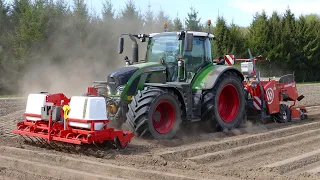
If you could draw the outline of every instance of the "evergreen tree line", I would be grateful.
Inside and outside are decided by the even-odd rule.
[[[42,87],[49,86],[63,86],[71,86],[76,89],[78,84],[85,84],[84,88],[95,80],[105,80],[108,72],[124,65],[123,57],[117,54],[118,39],[121,33],[143,33],[160,32],[164,30],[164,22],[168,22],[168,31],[190,30],[199,31],[208,31],[207,25],[198,16],[197,10],[192,7],[184,20],[177,17],[170,17],[162,10],[158,12],[153,12],[150,5],[146,5],[148,8],[146,12],[141,12],[132,0],[128,0],[117,14],[116,10],[110,0],[103,0],[102,16],[97,15],[84,0],[74,0],[71,8],[67,0],[14,0],[10,3],[5,0],[0,0],[0,93],[18,93],[33,86],[35,82],[42,82]],[[237,58],[249,58],[247,50],[249,47],[254,56],[261,55],[271,60],[263,69],[271,75],[281,72],[294,72],[298,81],[320,81],[320,71],[316,68],[320,67],[320,43],[319,39],[320,17],[313,15],[295,17],[289,8],[283,15],[275,12],[269,18],[265,12],[255,14],[250,27],[240,27],[231,22],[229,25],[221,15],[214,20],[210,31],[216,36],[216,40],[212,43],[214,58],[232,53]],[[131,40],[126,37],[124,55],[131,57]],[[145,44],[139,44],[140,50],[139,59],[143,59]]]

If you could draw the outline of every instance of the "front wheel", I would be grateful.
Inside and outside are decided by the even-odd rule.
[[[147,137],[151,135],[154,138],[159,140],[168,139],[172,139],[176,134],[179,129],[181,122],[181,105],[174,93],[169,90],[162,90],[158,88],[149,88],[138,92],[136,96],[134,96],[131,102],[128,106],[129,110],[127,113],[127,124],[130,129],[139,137]]]

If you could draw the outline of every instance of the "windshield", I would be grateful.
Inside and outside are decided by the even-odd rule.
[[[163,58],[165,62],[175,62],[177,57],[179,54],[179,42],[178,38],[176,34],[167,34],[169,35],[165,35],[155,36],[151,38],[150,39],[148,43],[148,51],[146,55],[146,60],[149,62],[159,62],[159,61],[161,57]]]

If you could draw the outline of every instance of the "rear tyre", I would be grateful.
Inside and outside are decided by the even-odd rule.
[[[176,134],[179,129],[181,122],[181,105],[180,103],[172,91],[168,90],[164,90],[157,88],[149,88],[138,92],[136,96],[134,96],[131,102],[128,106],[129,109],[127,113],[127,126],[134,132],[136,136],[142,138],[146,138],[151,136],[156,139],[160,140],[167,139],[172,139]]]
[[[278,112],[275,116],[276,120],[278,123],[282,123],[291,122],[291,112],[289,106],[285,104],[280,104],[280,109],[279,114]]]
[[[215,121],[214,125],[217,129],[219,131],[226,129],[230,130],[234,128],[238,128],[241,124],[245,116],[245,110],[246,100],[244,91],[244,87],[240,78],[236,73],[231,72],[227,72],[222,74],[218,80],[214,88],[207,93],[204,97],[204,107],[203,109],[205,114],[203,116],[211,117],[211,121]]]
[[[204,91],[203,96],[203,98],[201,110],[201,121],[205,122],[206,124],[204,125],[211,126],[208,128],[213,128],[218,131],[220,131],[221,130],[216,121],[215,121],[213,109],[214,109],[214,104],[213,100],[214,98],[214,94],[212,90],[208,90],[210,91]]]

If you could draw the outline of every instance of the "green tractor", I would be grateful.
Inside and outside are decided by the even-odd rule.
[[[108,75],[107,81],[96,81],[94,87],[97,87],[100,95],[105,97],[108,105],[108,115],[111,121],[116,123],[119,128],[124,122],[139,138],[150,137],[160,140],[174,138],[178,131],[181,123],[203,121],[210,121],[212,128],[227,129],[231,129],[239,127],[245,114],[245,105],[246,101],[244,91],[243,83],[244,77],[241,72],[232,66],[220,65],[214,64],[211,52],[211,41],[215,39],[214,35],[206,32],[182,31],[180,32],[163,32],[159,33],[132,35],[134,34],[122,34],[119,40],[119,54],[123,53],[124,45],[124,35],[128,35],[132,41],[133,57],[131,61],[125,56],[126,66],[119,69],[113,72]],[[146,55],[144,60],[138,60],[138,45],[137,40],[147,43]]]

